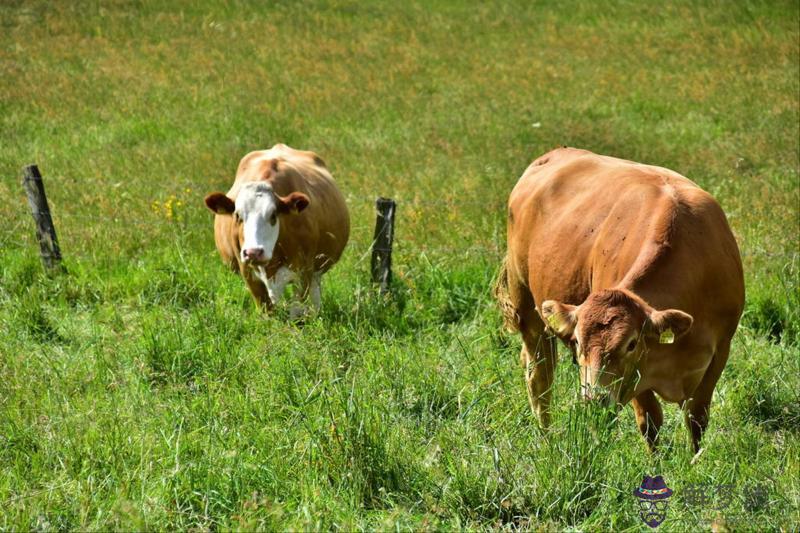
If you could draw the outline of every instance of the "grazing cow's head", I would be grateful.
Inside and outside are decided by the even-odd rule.
[[[309,199],[304,193],[294,192],[282,198],[274,192],[270,183],[260,181],[246,183],[241,186],[235,201],[221,193],[211,193],[204,200],[209,209],[220,215],[232,215],[238,228],[238,235],[240,250],[240,260],[244,263],[256,265],[265,264],[271,260],[279,233],[281,215],[298,213],[308,207]]]
[[[543,302],[541,309],[542,316],[552,331],[567,342],[574,343],[577,352],[581,378],[581,389],[585,399],[604,399],[624,403],[630,400],[636,384],[638,363],[647,350],[647,343],[671,343],[690,329],[693,319],[689,314],[673,309],[658,311],[630,292],[622,290],[604,290],[590,295],[579,307],[551,300]]]

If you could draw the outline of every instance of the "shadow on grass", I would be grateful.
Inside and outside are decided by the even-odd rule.
[[[496,265],[482,263],[446,268],[428,263],[401,278],[394,277],[387,293],[380,293],[378,288],[370,283],[359,283],[355,289],[338,286],[333,287],[323,303],[322,316],[325,321],[346,326],[355,331],[376,332],[386,332],[396,335],[410,334],[427,327],[440,327],[464,321],[476,315],[481,307],[486,305],[490,297],[491,281]]]
[[[754,419],[759,426],[771,431],[788,431],[796,435],[800,435],[800,397],[792,399],[784,399],[770,389],[766,388],[753,393],[749,400],[746,404],[748,415]]]

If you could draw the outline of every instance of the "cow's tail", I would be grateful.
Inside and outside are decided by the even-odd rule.
[[[496,276],[493,287],[493,294],[502,315],[505,329],[510,332],[516,332],[520,331],[520,318],[514,305],[511,299],[509,290],[508,255],[506,255]]]

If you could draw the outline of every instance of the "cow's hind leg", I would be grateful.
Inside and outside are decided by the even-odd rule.
[[[520,355],[521,363],[524,368],[529,402],[532,411],[538,418],[542,427],[548,427],[550,419],[549,411],[551,396],[551,391],[556,363],[557,352],[554,338],[545,334],[545,326],[535,308],[535,303],[529,288],[520,281],[522,277],[514,268],[514,262],[507,256],[498,274],[493,290],[494,295],[502,312],[506,328],[511,331],[519,331],[524,339]]]
[[[509,297],[518,318],[519,330],[522,336],[523,344],[520,357],[524,368],[529,402],[532,410],[539,420],[542,427],[550,426],[550,414],[551,392],[555,369],[557,352],[555,338],[546,334],[544,324],[536,311],[534,300],[527,286],[518,283],[510,282],[508,289]]]
[[[556,363],[556,351],[555,339],[544,334],[543,330],[538,332],[531,328],[522,332],[523,340],[523,346],[521,356],[525,369],[525,374],[529,401],[532,411],[537,415],[542,427],[548,427],[550,422],[550,410],[552,387]]]
[[[652,390],[648,390],[635,397],[632,401],[637,424],[641,433],[646,439],[648,446],[651,451],[655,451],[657,445],[657,441],[660,429],[663,423],[663,412],[659,402]]]
[[[716,384],[728,359],[731,341],[727,340],[718,347],[708,368],[700,383],[690,399],[683,405],[686,424],[691,432],[693,448],[696,454],[700,448],[700,442],[708,424],[710,411],[710,405]]]

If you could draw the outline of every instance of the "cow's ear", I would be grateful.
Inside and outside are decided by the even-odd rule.
[[[220,215],[231,215],[235,210],[235,202],[224,194],[219,192],[215,192],[207,195],[205,198],[205,204],[210,210]]]
[[[282,213],[298,213],[304,210],[308,206],[310,201],[308,196],[299,192],[293,192],[284,197],[278,197],[278,211]]]
[[[564,338],[568,338],[573,335],[577,322],[577,314],[578,306],[571,305],[552,300],[543,301],[541,308],[541,314],[544,321],[547,326],[560,337]]]
[[[685,312],[675,309],[669,309],[662,311],[653,310],[649,314],[646,329],[646,333],[652,338],[656,338],[660,344],[672,344],[677,339],[689,331],[693,323],[693,317]]]

